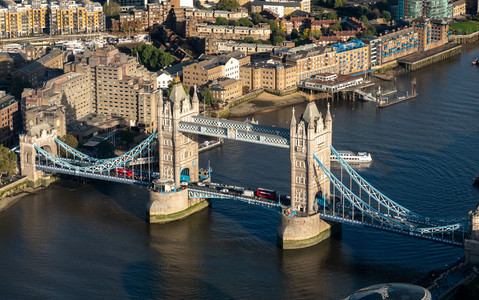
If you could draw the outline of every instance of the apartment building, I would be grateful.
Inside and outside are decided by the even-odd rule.
[[[15,37],[24,36],[33,33],[44,33],[61,34],[104,31],[104,16],[102,6],[98,3],[87,0],[83,0],[78,3],[74,1],[54,1],[28,0],[21,3],[17,3],[12,0],[4,0],[0,9],[0,37]]]
[[[270,53],[273,49],[282,47],[280,46],[275,46],[267,44],[243,43],[232,40],[225,40],[214,38],[206,37],[199,40],[198,45],[201,52],[208,54],[222,53],[229,52],[240,51],[248,55],[259,53]]]
[[[287,90],[296,86],[297,79],[296,76],[296,67],[292,65],[288,65],[277,61],[270,60],[268,61],[244,65],[240,67],[240,80],[243,86],[247,86],[251,90],[266,89],[274,91],[280,91]]]
[[[296,80],[298,81],[310,78],[312,76],[319,73],[332,73],[337,71],[336,51],[334,51],[332,47],[326,46],[320,46],[313,44],[309,44],[289,49],[289,50],[285,52],[272,53],[271,58],[275,61],[282,62],[288,65],[293,65],[296,69]]]
[[[455,18],[462,16],[466,14],[466,1],[464,0],[458,0],[453,2],[452,1],[453,10],[452,17]]]
[[[269,24],[259,24],[252,27],[234,26],[215,25],[211,25],[206,23],[199,23],[194,19],[187,19],[185,24],[185,37],[214,37],[219,39],[236,40],[241,40],[247,37],[251,37],[258,40],[267,40],[270,38],[271,32]]]
[[[228,102],[242,95],[242,85],[240,80],[229,78],[219,78],[209,87],[213,95],[214,99],[223,103]]]
[[[18,101],[12,95],[7,95],[5,91],[0,91],[0,145],[11,146],[15,144],[18,132],[21,130],[21,120],[20,109]]]
[[[267,1],[260,0],[256,0],[251,2],[247,0],[247,5],[251,13],[259,13],[264,10],[269,10],[277,15],[281,18],[290,14],[296,10],[307,12],[311,12],[311,0],[265,0]]]
[[[370,52],[368,44],[364,44],[361,40],[353,40],[348,42],[344,43],[333,44],[333,48],[336,53],[336,63],[337,69],[333,72],[343,75],[347,75],[365,72],[370,69],[370,60],[369,56]]]
[[[419,43],[418,34],[413,27],[407,27],[382,35],[369,37],[363,40],[365,43],[369,44],[370,50],[370,58],[371,66],[378,66],[395,60],[399,58],[419,51]]]
[[[65,74],[49,81],[42,88],[26,90],[22,96],[26,108],[48,105],[61,105],[65,106],[67,120],[77,120],[94,113],[98,115],[120,117],[130,126],[136,126],[150,133],[154,128],[156,105],[157,98],[161,96],[157,84],[157,74],[147,70],[137,62],[135,58],[122,53],[111,46],[93,51],[88,50],[83,54],[75,56],[75,61],[65,64]]]
[[[191,8],[184,8],[186,18],[193,18],[200,22],[209,22],[214,23],[219,16],[228,20],[237,20],[241,18],[248,18],[248,10],[244,8],[238,8],[231,11],[213,10],[202,10]]]
[[[422,16],[433,19],[448,18],[452,17],[453,13],[453,4],[446,0],[398,0],[398,19],[412,19],[417,18]]]
[[[200,86],[212,82],[221,77],[225,77],[240,80],[239,70],[240,66],[250,62],[250,57],[241,52],[236,51],[229,54],[219,55],[206,55],[200,56],[199,61],[196,62],[183,67],[183,83],[191,86],[195,85]]]
[[[449,30],[449,26],[447,21],[443,19],[439,19],[433,20],[423,17],[421,17],[413,20],[412,25],[414,29],[418,34],[419,46],[419,52],[426,51],[443,45],[448,43],[448,36],[451,34]]]

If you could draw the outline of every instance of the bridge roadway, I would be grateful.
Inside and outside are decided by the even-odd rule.
[[[227,139],[231,139],[285,148],[289,148],[289,129],[277,127],[260,126],[255,124],[244,122],[213,118],[204,116],[194,116],[191,122],[180,121],[178,131],[220,138]]]
[[[198,185],[198,183],[190,183],[188,186],[190,198],[202,198],[225,199],[237,200],[248,204],[260,206],[277,211],[281,206],[280,202],[254,196],[250,197],[244,195],[240,192],[248,189],[241,187],[234,187],[229,185],[214,183],[199,183],[203,186]],[[54,172],[69,175],[120,183],[145,186],[151,185],[151,180],[150,182],[146,176],[143,181],[136,175],[131,178],[115,176],[91,172],[76,170],[47,165],[41,165],[37,164],[36,169],[50,172]],[[151,172],[152,178],[157,178],[159,173]]]

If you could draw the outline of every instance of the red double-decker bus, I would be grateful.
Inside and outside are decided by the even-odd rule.
[[[256,192],[256,196],[268,199],[275,200],[277,199],[276,191],[262,188],[257,188]]]
[[[129,176],[129,177],[133,176],[133,174],[132,170],[125,169],[121,168],[115,168],[115,171],[117,175],[122,176]]]

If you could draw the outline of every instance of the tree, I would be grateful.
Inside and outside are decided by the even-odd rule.
[[[250,87],[248,86],[243,86],[242,89],[242,93],[245,94],[249,92],[250,91]]]
[[[291,39],[294,40],[298,38],[299,38],[299,33],[297,29],[293,29],[291,32]]]
[[[0,175],[6,174],[11,177],[11,176],[15,174],[17,170],[17,159],[18,159],[16,154],[8,148],[2,145],[0,145]]]
[[[215,100],[212,93],[210,89],[205,87],[202,92],[202,102],[207,105],[210,105],[215,102]]]
[[[334,0],[334,8],[340,8],[344,5],[343,4],[342,0]]]
[[[365,16],[367,15],[362,15],[359,20],[367,27],[369,25],[369,21],[367,17]]]
[[[385,19],[385,20],[389,22],[391,19],[391,15],[389,11],[385,10],[383,10],[381,14],[381,17]]]
[[[332,31],[341,31],[342,29],[341,24],[339,23],[333,23],[335,24],[331,24],[329,27],[329,30]]]
[[[254,25],[253,22],[252,22],[247,18],[240,18],[238,21],[240,25],[240,26],[251,27]]]
[[[253,13],[251,17],[252,18],[252,22],[256,25],[260,23],[266,23],[267,21],[267,19],[266,19],[258,13]]]
[[[72,148],[75,149],[79,148],[78,147],[78,141],[74,136],[70,134],[67,134],[63,136],[58,139]],[[61,147],[60,148],[60,156],[65,157],[67,156],[67,154],[65,150]]]
[[[103,6],[103,11],[106,17],[113,17],[119,15],[121,12],[121,6],[116,2],[108,2],[110,3],[105,3]]]
[[[127,129],[119,131],[119,136],[121,141],[121,145],[125,148],[126,148],[134,142],[134,134],[131,130]]]
[[[254,38],[247,36],[249,37],[246,37],[242,40],[246,43],[253,43],[255,42]]]
[[[98,153],[98,157],[101,158],[109,158],[114,157],[114,147],[109,141],[105,140],[102,140],[96,147],[96,149]]]
[[[277,45],[285,41],[286,40],[285,37],[284,37],[280,35],[274,35],[272,41],[273,45]]]
[[[303,33],[301,39],[305,40],[306,39],[310,36],[310,30],[309,28],[305,28],[303,31]]]
[[[226,18],[222,17],[217,17],[215,23],[217,25],[228,25],[229,23],[229,22]]]
[[[230,11],[232,10],[240,7],[240,4],[235,0],[219,0],[217,7],[218,10],[225,10]]]
[[[332,12],[328,12],[327,17],[327,19],[332,20],[334,20],[338,18],[336,12],[330,11]]]
[[[279,30],[279,28],[277,24],[274,20],[267,20],[267,22],[270,26],[270,29],[272,33],[273,33]]]
[[[312,30],[310,34],[311,37],[318,39],[322,36],[322,32],[320,30],[316,29],[314,30]]]
[[[173,64],[175,60],[173,56],[169,53],[157,48],[153,45],[149,45],[142,43],[138,43],[135,47],[132,52],[132,56],[136,56],[138,54],[143,65],[145,65],[149,70],[156,71],[169,65]]]

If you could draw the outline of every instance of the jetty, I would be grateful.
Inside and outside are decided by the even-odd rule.
[[[453,44],[447,44],[433,49],[422,52],[411,54],[403,57],[397,60],[400,65],[404,66],[407,71],[413,71],[457,55],[461,53],[461,45]]]

